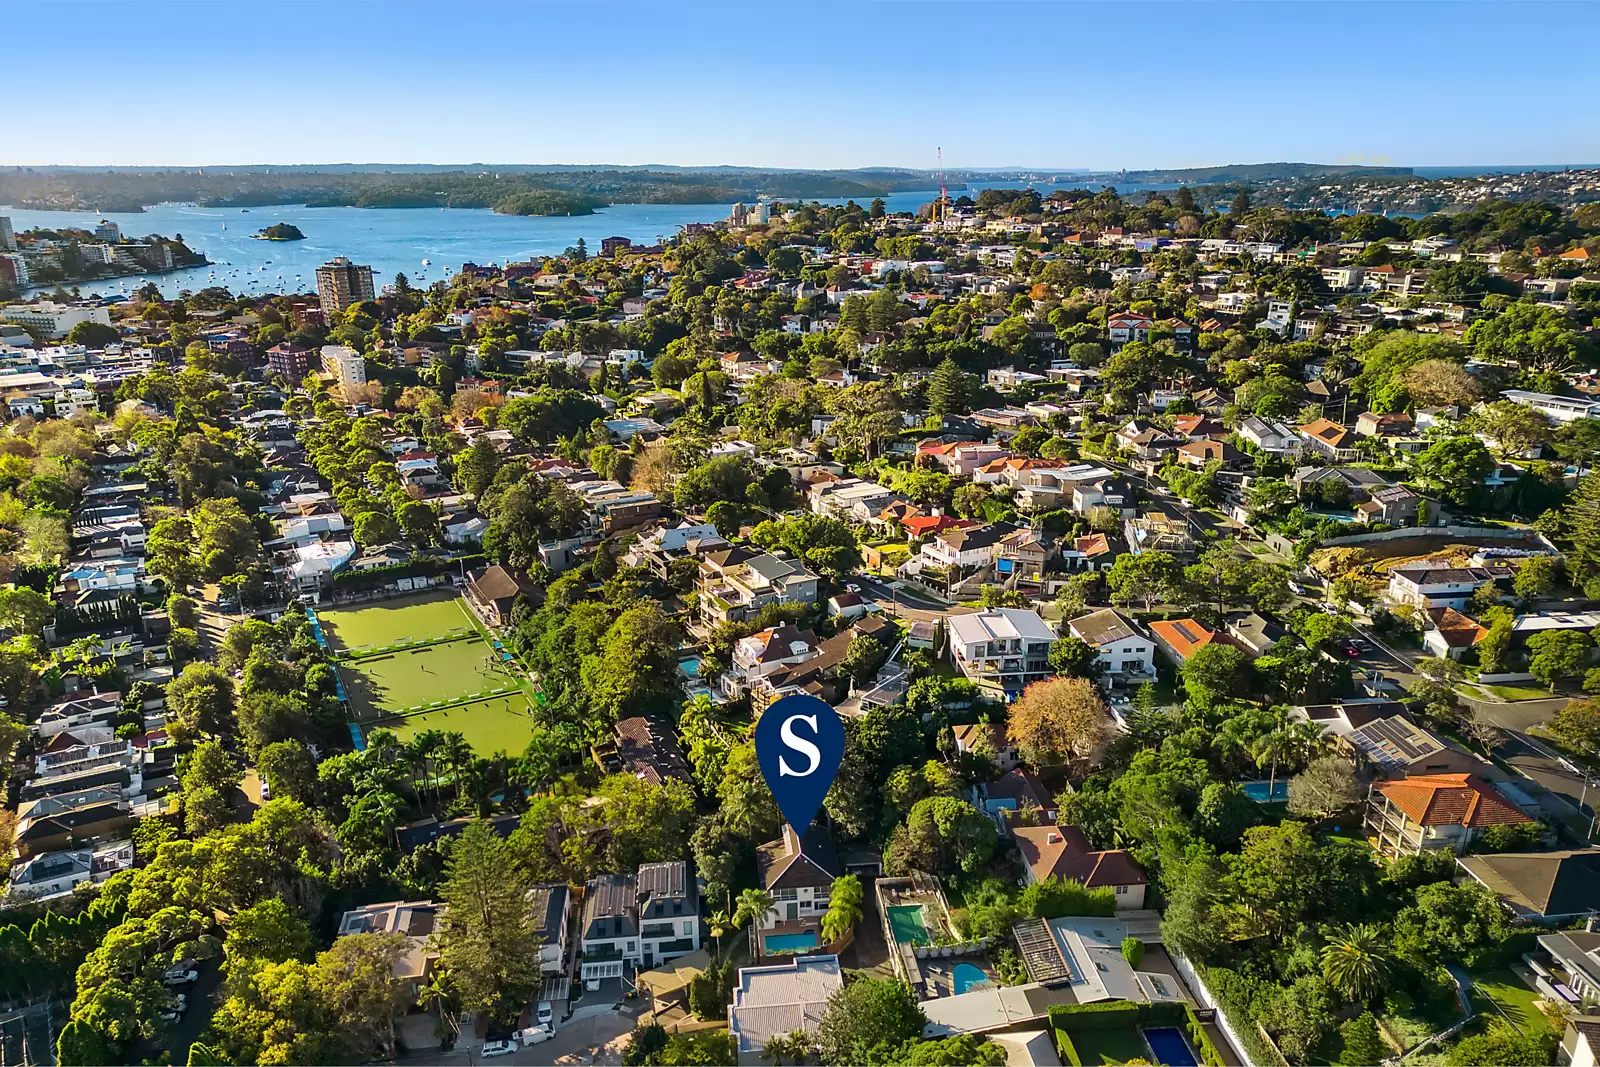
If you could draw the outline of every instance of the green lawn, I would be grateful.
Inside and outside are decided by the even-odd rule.
[[[1121,1064],[1133,1059],[1148,1059],[1149,1053],[1140,1035],[1134,1029],[1116,1029],[1112,1030],[1088,1030],[1071,1033],[1070,1037],[1085,1067]]]
[[[521,684],[517,676],[505,668],[491,648],[480,640],[463,640],[344,663],[339,666],[347,694],[358,718],[364,721],[383,713]]]
[[[318,611],[317,617],[332,648],[339,650],[364,646],[382,646],[405,640],[440,636],[453,630],[476,627],[470,611],[453,591],[440,590],[413,597],[405,597],[353,608]]]
[[[1485,689],[1499,699],[1505,701],[1515,701],[1548,699],[1559,694],[1543,689],[1513,686],[1480,685],[1480,688]]]
[[[519,695],[510,695],[461,706],[421,713],[381,724],[384,728],[391,729],[404,741],[426,730],[437,730],[462,733],[479,756],[486,757],[501,751],[513,756],[521,754],[531,738],[531,721],[527,712],[527,700]]]
[[[1521,1031],[1548,1029],[1548,1021],[1534,1006],[1540,995],[1529,987],[1508,968],[1502,968],[1475,976],[1471,994],[1475,1000],[1489,1002],[1481,1006],[1487,1014],[1509,1019]]]

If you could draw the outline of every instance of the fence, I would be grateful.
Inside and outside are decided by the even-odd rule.
[[[1220,1001],[1214,996],[1200,975],[1198,969],[1185,956],[1167,945],[1167,953],[1179,974],[1203,1006],[1214,1011],[1214,1021],[1227,1038],[1242,1061],[1247,1064],[1251,1062],[1249,1050],[1263,1044],[1259,1039],[1248,1044],[1242,1040],[1223,1008]],[[1275,1067],[1283,1062],[1281,1058],[1276,1061],[1269,1061],[1269,1067]],[[1245,1025],[1256,1026],[1253,1020],[1244,1019]]]

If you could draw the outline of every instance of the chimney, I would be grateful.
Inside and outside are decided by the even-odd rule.
[[[1053,829],[1047,830],[1047,836],[1046,840],[1047,844],[1062,844],[1064,840],[1060,833]]]

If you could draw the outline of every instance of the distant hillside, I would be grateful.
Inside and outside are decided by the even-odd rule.
[[[1161,170],[1136,170],[1113,172],[1095,172],[1093,176],[1104,177],[1112,175],[1125,182],[1141,184],[1196,184],[1259,183],[1289,180],[1301,180],[1358,175],[1377,176],[1412,176],[1413,167],[1377,167],[1352,165],[1278,162]]]

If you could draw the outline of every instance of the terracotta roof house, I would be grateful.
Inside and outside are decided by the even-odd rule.
[[[1483,854],[1458,858],[1457,864],[1475,879],[1493,891],[1521,918],[1540,923],[1552,923],[1600,914],[1600,847],[1549,852]]]
[[[1218,634],[1193,619],[1159,620],[1149,623],[1155,642],[1176,665],[1186,662],[1195,652],[1217,639]]]
[[[1458,659],[1488,634],[1488,630],[1472,619],[1452,607],[1431,608],[1426,612],[1432,624],[1423,637],[1423,646],[1431,655],[1442,658]]]
[[[1344,427],[1326,418],[1319,418],[1298,427],[1298,431],[1310,448],[1333,460],[1340,461],[1355,459],[1358,453],[1351,442],[1351,432]]]
[[[1502,796],[1485,778],[1470,773],[1411,776],[1374,783],[1370,789],[1364,828],[1380,850],[1389,855],[1420,854],[1423,850],[1453,847],[1459,853],[1476,840],[1485,826],[1528,824],[1534,821]]]
[[[669,778],[690,781],[689,766],[671,729],[648,718],[636,716],[618,721],[614,727],[615,743],[614,751],[620,769],[654,785],[659,785]]]
[[[1013,826],[1012,833],[1023,859],[1028,882],[1039,882],[1051,877],[1074,880],[1089,888],[1112,888],[1115,892],[1117,910],[1142,909],[1148,876],[1127,850],[1094,850],[1078,826]]]
[[[802,837],[785,824],[782,837],[759,847],[756,855],[759,886],[773,896],[774,908],[758,920],[760,953],[765,955],[777,950],[777,946],[768,947],[768,939],[776,937],[781,945],[792,946],[796,935],[812,934],[821,945],[821,918],[827,912],[832,885],[841,871],[831,836],[822,826],[811,826]]]
[[[1387,436],[1403,434],[1411,430],[1413,421],[1410,415],[1403,413],[1375,413],[1368,411],[1359,415],[1355,427],[1355,433],[1364,436]]]

